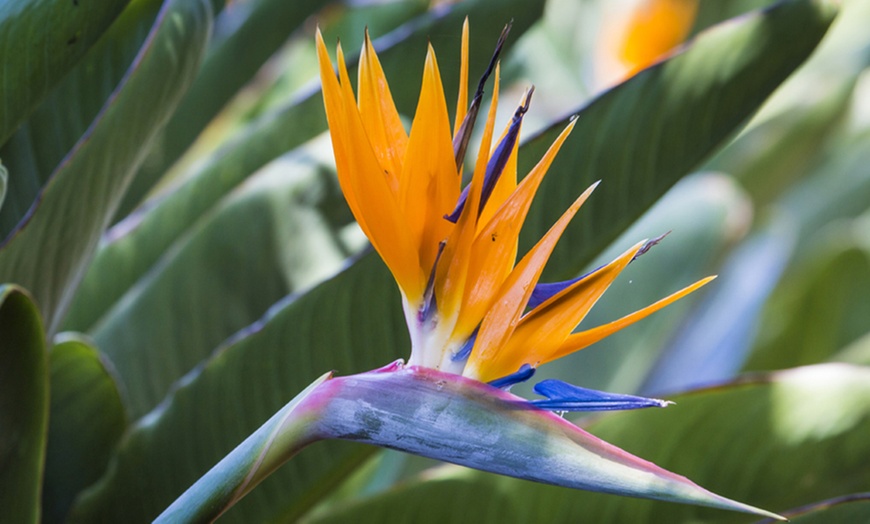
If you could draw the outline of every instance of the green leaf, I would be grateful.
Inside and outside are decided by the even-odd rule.
[[[8,179],[8,171],[4,165],[0,161],[0,210],[2,210],[6,195]]]
[[[304,158],[293,161],[288,159],[251,179],[241,191],[232,194],[197,224],[167,252],[158,265],[124,295],[90,332],[99,347],[103,348],[117,370],[127,393],[131,414],[135,419],[145,414],[162,400],[173,383],[203,360],[226,338],[261,317],[271,305],[289,293],[301,291],[335,274],[342,266],[345,254],[319,208],[332,189],[330,179]]]
[[[77,297],[65,329],[88,331],[115,301],[155,264],[171,244],[225,195],[258,169],[281,154],[299,146],[327,129],[321,94],[312,88],[301,95],[301,99],[272,113],[268,113],[238,132],[233,140],[186,177],[187,181],[164,197],[158,197],[110,230],[108,242],[98,254]],[[388,46],[379,45],[379,57],[390,78],[413,77],[414,81],[398,82],[391,86],[396,103],[406,112],[412,110],[417,100],[420,76],[404,74],[411,56],[418,56],[421,71],[428,37],[433,37],[442,64],[458,64],[459,50],[458,46],[462,20],[467,15],[473,20],[492,20],[472,31],[484,44],[471,46],[470,54],[472,70],[482,71],[485,67],[504,22],[517,17],[512,34],[518,36],[540,15],[542,1],[515,0],[496,3],[478,0],[452,5],[446,13],[429,12],[396,31],[397,36],[388,40]],[[458,82],[458,67],[442,66],[442,77],[446,86],[455,86]]]
[[[816,255],[807,260],[787,276],[768,306],[762,322],[765,327],[751,357],[744,367],[748,370],[770,370],[825,361],[845,346],[855,341],[870,331],[867,321],[870,316],[870,306],[866,299],[870,292],[870,252],[859,229],[850,222],[829,230],[827,237],[816,242],[811,251]]]
[[[0,144],[4,143],[8,137],[58,81],[72,69],[124,8],[130,0],[108,0],[94,3],[75,0],[39,0],[25,2],[7,1],[0,5],[0,32],[3,36],[3,43],[0,47],[0,61],[3,65],[3,84],[0,117]]]
[[[88,342],[71,335],[61,335],[62,341],[54,345],[50,353],[50,373],[51,395],[44,485],[42,497],[43,522],[63,522],[77,494],[98,479],[107,467],[111,454],[127,425],[126,415],[119,390],[108,363]]]
[[[164,6],[147,44],[134,61],[128,74],[101,111],[97,119],[50,178],[41,191],[37,204],[0,246],[0,279],[19,283],[31,289],[45,320],[49,333],[54,332],[95,249],[103,230],[151,139],[173,109],[196,69],[209,31],[211,15],[208,5],[198,0],[169,0]]]
[[[132,516],[143,522],[153,519],[208,470],[326,370],[335,369],[343,374],[378,367],[402,355],[396,348],[410,347],[404,319],[398,307],[400,296],[388,272],[377,258],[370,254],[333,279],[300,296],[290,296],[259,321],[237,335],[214,353],[211,359],[178,381],[172,394],[128,433],[107,475],[80,500],[73,512],[74,522],[111,521]],[[260,485],[222,518],[225,522],[292,521],[314,505],[376,449],[339,442],[326,442],[306,450]]]
[[[170,166],[190,145],[206,125],[243,85],[248,82],[263,64],[306,19],[326,4],[326,0],[293,1],[277,0],[257,0],[230,6],[222,12],[221,19],[232,28],[228,36],[221,38],[219,23],[215,42],[209,51],[195,80],[158,139],[160,147],[153,150],[147,162],[139,169],[117,212],[118,217],[126,216]]]
[[[162,4],[163,0],[139,0],[130,4],[112,24],[83,58],[46,97],[0,149],[0,154],[13,174],[7,205],[0,213],[0,236],[5,237],[15,230],[37,200],[41,190],[62,161],[86,132],[121,81],[143,44]]]
[[[545,271],[545,279],[556,280],[570,276],[587,263],[666,192],[668,188],[697,165],[745,122],[783,80],[810,55],[829,27],[837,11],[832,2],[792,0],[704,31],[677,56],[655,65],[596,98],[578,112],[577,125],[554,162],[530,212],[521,239],[521,252],[529,248],[585,188],[600,178],[602,182],[562,238]],[[528,172],[568,121],[558,123],[527,142],[519,154],[519,173]],[[785,40],[794,44],[783,46]]]
[[[44,466],[49,397],[47,353],[42,325],[37,308],[29,296],[20,287],[0,284],[0,515],[12,522],[40,522],[39,500]]]
[[[803,368],[737,381],[731,384],[672,397],[677,404],[664,410],[647,410],[607,414],[588,427],[593,434],[724,495],[770,509],[779,510],[866,488],[870,474],[865,466],[870,457],[866,436],[870,428],[870,368],[832,364]],[[425,475],[381,495],[322,511],[311,522],[449,522],[630,522],[638,524],[660,522],[747,522],[743,516],[708,509],[586,493],[494,476],[451,466]]]

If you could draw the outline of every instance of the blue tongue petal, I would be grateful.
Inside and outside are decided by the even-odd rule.
[[[600,411],[625,410],[652,407],[665,407],[673,402],[662,400],[622,394],[611,393],[579,387],[559,380],[547,379],[535,385],[534,391],[548,399],[533,400],[529,402],[539,408],[551,411]]]

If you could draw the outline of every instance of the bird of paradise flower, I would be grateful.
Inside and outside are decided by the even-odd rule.
[[[519,232],[538,186],[575,124],[571,121],[534,168],[518,183],[516,170],[520,128],[534,91],[529,88],[495,146],[491,148],[499,93],[499,54],[507,34],[507,27],[473,97],[468,101],[468,21],[462,31],[459,97],[452,132],[435,52],[429,46],[416,113],[408,135],[403,126],[373,46],[366,34],[359,62],[358,93],[354,95],[340,44],[337,49],[337,76],[319,30],[316,39],[322,88],[339,181],[352,213],[398,283],[412,345],[410,357],[369,372],[344,377],[322,376],[205,475],[157,519],[162,522],[222,513],[298,450],[314,441],[331,438],[369,443],[505,475],[574,488],[717,507],[782,519],[778,515],[714,494],[686,479],[630,454],[587,433],[552,411],[589,411],[665,407],[668,401],[590,390],[555,380],[540,381],[534,388],[545,399],[528,401],[509,392],[511,385],[531,379],[538,366],[584,348],[670,304],[713,280],[707,277],[633,314],[587,331],[572,332],[623,269],[661,239],[642,240],[609,263],[573,280],[540,284],[540,275],[559,237],[598,183],[585,190],[537,243],[516,263]],[[489,75],[493,77],[492,100],[470,182],[462,189],[464,161]],[[199,496],[215,484],[237,486],[216,498]]]

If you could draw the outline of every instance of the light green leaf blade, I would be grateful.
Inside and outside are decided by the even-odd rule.
[[[644,410],[609,414],[587,427],[593,434],[724,495],[775,511],[865,488],[870,476],[865,465],[870,458],[870,448],[865,437],[870,427],[870,368],[836,364],[801,368],[671,397],[677,404],[664,410]],[[664,522],[748,522],[745,516],[695,507],[585,493],[498,477],[450,466],[438,472],[431,472],[379,496],[319,512],[309,522],[342,522],[352,517],[355,522],[440,522],[630,522],[638,524]]]
[[[61,334],[61,340],[52,347],[50,354],[50,373],[51,395],[44,485],[42,496],[43,522],[64,522],[66,515],[79,492],[99,478],[107,466],[113,451],[127,425],[127,419],[120,392],[107,362],[87,341],[70,334]]]
[[[0,34],[4,35],[0,49],[0,61],[3,65],[3,79],[0,100],[0,146],[48,92],[78,62],[131,0],[107,0],[95,3],[65,0],[39,0],[35,1],[4,1],[0,7]]]
[[[751,357],[744,367],[748,370],[771,370],[826,361],[839,350],[870,332],[867,320],[870,316],[870,305],[866,299],[870,291],[870,253],[861,228],[849,221],[828,229],[828,233],[816,241],[811,249],[813,255],[804,260],[784,280],[766,308],[763,321],[765,329],[760,335]]]
[[[12,522],[40,522],[40,491],[42,485],[49,403],[48,366],[42,323],[37,309],[31,298],[20,287],[0,284],[0,515]]]
[[[51,177],[42,190],[37,204],[0,246],[0,279],[18,283],[30,288],[43,314],[49,333],[55,331],[102,233],[149,142],[175,106],[197,67],[209,30],[211,15],[209,5],[196,0],[166,1],[147,44],[137,57],[124,81],[107,103],[93,125]]]
[[[187,176],[188,180],[168,195],[158,197],[110,230],[108,241],[98,254],[72,307],[65,329],[88,331],[115,301],[155,264],[159,258],[185,231],[235,187],[262,166],[282,154],[301,145],[327,129],[321,94],[313,88],[300,95],[299,99],[276,111],[265,115],[238,132],[237,136],[218,153]],[[458,64],[459,38],[463,18],[467,15],[481,22],[475,25],[474,33],[484,44],[472,46],[470,58],[475,71],[483,71],[504,23],[517,16],[512,33],[516,38],[541,15],[542,1],[515,0],[495,3],[478,0],[454,5],[444,14],[428,13],[396,31],[396,35],[378,55],[390,78],[413,76],[415,80],[391,85],[396,103],[407,113],[415,108],[419,87],[419,74],[404,75],[409,60],[409,50],[415,50],[422,68],[427,38],[438,36],[438,55],[443,64]],[[458,80],[458,66],[442,68],[442,77],[449,93],[454,93]]]
[[[748,119],[776,87],[812,53],[837,13],[833,3],[809,0],[784,2],[766,10],[753,12],[700,33],[679,55],[655,65],[594,99],[577,113],[579,118],[572,134],[566,142],[539,191],[521,238],[521,251],[533,245],[576,196],[598,179],[603,181],[563,236],[545,271],[545,278],[558,279],[570,276],[602,250],[680,178],[693,169]],[[519,153],[519,173],[527,173],[564,126],[565,122],[552,126],[526,143]],[[795,45],[782,46],[784,40]]]

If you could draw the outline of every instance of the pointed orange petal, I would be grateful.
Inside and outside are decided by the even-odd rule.
[[[434,51],[430,45],[426,60],[421,91],[400,178],[400,200],[406,221],[417,243],[422,267],[431,269],[437,254],[439,242],[446,239],[454,225],[443,217],[452,211],[460,194],[460,181],[456,167],[448,114],[440,75]]]
[[[396,201],[364,130],[348,80],[346,67],[340,47],[338,51],[339,74],[344,86],[336,78],[321,33],[317,32],[317,49],[324,100],[334,150],[339,181],[352,212],[363,230],[390,269],[409,301],[418,301],[422,296],[425,280],[418,261],[417,252]]]
[[[387,178],[394,193],[398,196],[399,178],[403,158],[406,151],[408,138],[397,111],[385,76],[366,29],[364,43],[360,57],[358,79],[358,93],[360,115],[367,134],[380,163],[385,169]]]
[[[481,230],[474,242],[468,264],[468,279],[462,309],[462,321],[466,330],[472,330],[478,325],[491,304],[496,294],[512,269],[516,258],[518,236],[534,196],[550,165],[575,125],[573,120],[552,144],[544,156],[498,210],[494,217]]]
[[[455,333],[457,337],[463,339],[470,335],[479,322],[479,318],[470,322],[462,320],[461,308],[467,277],[470,250],[476,233],[478,218],[477,210],[479,206],[489,149],[493,134],[499,92],[500,66],[497,62],[493,77],[494,81],[493,96],[484,130],[479,153],[465,206],[442,256],[442,262],[436,277],[436,295],[438,302],[439,311],[451,316],[459,312],[460,316]],[[472,323],[469,329],[468,323]]]
[[[642,309],[607,324],[571,335],[548,356],[542,363],[557,359],[585,348],[638,321],[667,306],[700,288],[717,277],[713,276],[705,278]]]
[[[586,190],[569,208],[534,247],[523,258],[506,280],[494,303],[484,318],[474,347],[463,375],[484,380],[480,377],[491,376],[490,367],[516,328],[526,304],[556,243],[570,221],[597,185],[597,183]]]
[[[468,42],[469,36],[469,24],[467,15],[463,24],[461,42],[461,57],[459,87],[454,123],[454,137],[459,130],[467,112],[468,100],[468,58],[469,46]]]

